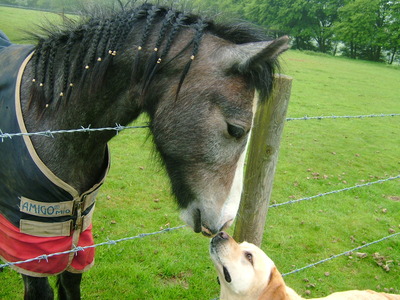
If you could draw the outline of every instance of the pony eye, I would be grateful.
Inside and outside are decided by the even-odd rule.
[[[227,123],[227,128],[229,135],[237,139],[239,139],[243,137],[246,133],[246,131],[241,127],[237,126]]]
[[[246,252],[245,255],[246,259],[252,264],[253,264],[253,256],[250,252]]]

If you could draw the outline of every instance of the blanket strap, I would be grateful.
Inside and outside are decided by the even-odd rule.
[[[20,231],[23,233],[35,236],[47,237],[64,236],[70,236],[73,232],[77,230],[81,232],[85,231],[91,223],[94,210],[95,199],[99,189],[98,188],[73,200],[62,202],[51,202],[49,203],[36,201],[25,197],[21,197],[20,208],[20,212],[37,217],[49,218],[70,216],[73,217],[69,220],[61,222],[43,222],[25,219],[20,219]]]

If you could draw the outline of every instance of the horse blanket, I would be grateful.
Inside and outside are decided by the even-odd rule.
[[[96,195],[107,173],[109,164],[108,149],[105,158],[107,167],[98,183],[89,190],[80,194],[71,186],[59,178],[48,169],[41,160],[34,148],[29,136],[19,136],[0,139],[0,258],[6,262],[12,262],[21,261],[52,253],[67,251],[77,246],[83,247],[93,245],[91,219],[94,209]],[[0,30],[0,133],[26,133],[20,102],[20,85],[24,69],[32,56],[33,45],[13,45]],[[94,262],[94,247],[80,252],[54,256],[38,261],[24,263],[10,266],[21,273],[32,276],[44,276],[53,275],[67,270],[71,272],[82,272],[90,268]]]

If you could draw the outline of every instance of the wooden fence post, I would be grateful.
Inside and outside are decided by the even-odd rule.
[[[292,78],[284,75],[276,75],[274,81],[274,85],[272,93],[268,100],[263,103],[259,104],[255,115],[251,138],[249,146],[247,163],[244,180],[244,187],[234,232],[234,237],[236,241],[241,242],[245,240],[259,246],[261,245],[272,188],[278,156],[281,137],[284,125],[286,121],[286,114],[290,96]]]

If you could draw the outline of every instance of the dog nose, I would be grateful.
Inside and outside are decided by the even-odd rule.
[[[222,231],[218,233],[218,236],[222,239],[226,240],[229,239],[229,236],[226,232]]]
[[[222,231],[217,234],[211,239],[211,246],[213,247],[217,247],[220,243],[224,243],[229,241],[230,237],[226,232]]]

